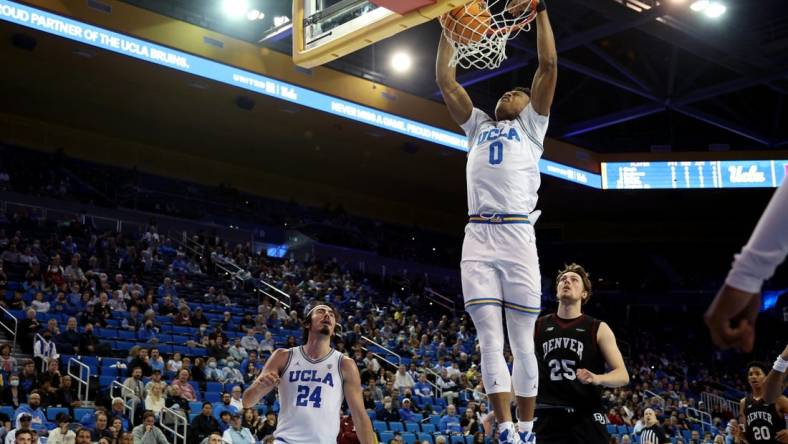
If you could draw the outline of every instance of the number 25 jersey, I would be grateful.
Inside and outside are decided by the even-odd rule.
[[[539,405],[561,406],[583,411],[600,411],[602,407],[601,390],[592,384],[583,384],[577,380],[576,371],[582,367],[595,374],[603,374],[605,370],[605,361],[597,343],[597,335],[600,321],[584,314],[574,319],[561,319],[555,313],[540,318],[537,322],[535,333],[535,349],[539,370],[539,390],[537,401]]]
[[[340,365],[344,355],[333,349],[323,358],[316,360],[309,358],[301,347],[290,348],[290,357],[284,371],[281,376],[278,388],[280,405],[279,420],[274,436],[276,444],[335,444],[339,432],[341,409],[344,397],[343,384]]]
[[[540,184],[540,174],[538,164],[543,152],[543,144],[550,117],[539,115],[529,103],[514,120],[495,121],[482,111],[474,107],[468,121],[461,125],[468,138],[469,153],[466,169],[467,192],[469,215],[488,213],[530,214],[534,210],[538,199],[537,194]]]

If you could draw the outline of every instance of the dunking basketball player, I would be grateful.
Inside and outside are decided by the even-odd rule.
[[[339,432],[341,408],[344,396],[350,409],[359,440],[363,444],[374,444],[374,433],[362,400],[359,370],[354,361],[331,347],[330,340],[336,328],[337,314],[332,306],[321,304],[311,309],[304,323],[304,345],[287,349],[277,349],[267,361],[261,373],[243,395],[243,408],[252,408],[274,388],[278,386],[281,410],[277,427],[274,433],[274,444],[335,444]]]
[[[747,365],[748,382],[751,388],[751,394],[741,400],[740,405],[740,424],[744,425],[744,440],[739,436],[736,442],[745,442],[749,444],[780,443],[788,443],[788,431],[786,427],[786,416],[788,416],[788,398],[781,396],[776,399],[774,403],[769,403],[763,399],[764,395],[763,383],[769,370],[768,364],[759,362],[753,362]]]
[[[585,270],[577,264],[570,264],[558,274],[556,281],[558,305],[557,312],[540,318],[536,325],[535,339],[540,381],[537,402],[535,430],[541,444],[605,444],[610,441],[606,429],[607,422],[602,402],[600,386],[613,388],[625,385],[629,382],[629,376],[613,332],[607,324],[582,313],[582,305],[588,301],[591,295],[591,283]]]
[[[504,443],[533,442],[533,413],[538,386],[538,369],[534,353],[533,330],[541,305],[541,281],[533,225],[538,214],[534,212],[540,180],[538,162],[541,156],[557,79],[557,56],[554,38],[543,0],[540,0],[535,20],[537,31],[538,66],[530,89],[518,87],[503,94],[497,103],[494,119],[474,106],[467,92],[456,80],[456,68],[448,66],[453,54],[451,43],[442,35],[436,61],[436,79],[450,114],[468,136],[470,150],[466,169],[469,215],[462,252],[461,273],[465,305],[475,325],[480,344],[482,379],[498,424],[499,442]],[[505,308],[510,349],[515,359],[511,375],[504,356],[503,313]],[[516,396],[521,420],[515,429],[510,409],[512,386]],[[512,9],[524,1],[509,2]]]

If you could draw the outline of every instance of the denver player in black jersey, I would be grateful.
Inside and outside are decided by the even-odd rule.
[[[607,324],[582,313],[581,307],[591,296],[591,283],[585,270],[577,264],[570,264],[557,275],[557,298],[559,302],[557,312],[540,318],[536,323],[535,342],[539,371],[539,385],[535,429],[539,444],[607,444],[610,438],[606,430],[607,419],[602,404],[600,387],[619,387],[629,383],[629,376],[612,331]]]
[[[763,398],[763,383],[769,368],[766,363],[758,362],[753,362],[747,365],[747,374],[752,393],[740,401],[740,423],[744,425],[745,431],[745,439],[736,441],[751,444],[780,443],[788,443],[788,430],[786,430],[786,422],[785,415],[788,415],[788,399],[784,396],[778,397],[774,403],[767,403]]]

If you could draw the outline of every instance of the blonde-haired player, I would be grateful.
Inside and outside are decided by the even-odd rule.
[[[376,444],[375,438],[371,423],[363,404],[359,371],[354,361],[331,347],[330,341],[337,324],[337,314],[333,307],[321,303],[310,310],[304,322],[304,345],[287,349],[278,349],[273,352],[260,374],[243,395],[243,408],[252,408],[274,388],[278,387],[281,410],[274,438],[275,444],[335,444],[339,432],[341,409],[343,398],[347,400],[360,444]]]
[[[480,345],[483,384],[497,419],[499,441],[503,443],[534,442],[532,431],[535,400],[538,389],[538,371],[533,338],[534,326],[541,307],[541,281],[533,227],[540,177],[538,162],[541,156],[557,79],[557,55],[554,38],[543,0],[539,1],[535,18],[539,64],[530,88],[516,88],[503,94],[497,104],[494,118],[475,108],[468,94],[456,79],[456,68],[448,66],[454,51],[445,36],[441,36],[436,63],[436,79],[450,114],[467,134],[470,148],[466,171],[468,196],[469,218],[463,245],[461,268],[465,305],[475,325]],[[503,313],[505,309],[510,349],[514,357],[513,369],[510,375],[504,355]],[[509,407],[513,385],[521,421],[514,427]],[[508,7],[515,11],[529,3],[524,0],[510,0]]]

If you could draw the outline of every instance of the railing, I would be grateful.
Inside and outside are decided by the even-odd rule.
[[[398,368],[402,361],[400,355],[371,339],[367,337],[362,335],[361,338],[370,344],[380,348],[392,355],[396,356],[398,363],[396,364],[392,362],[378,353],[372,351],[373,355],[380,358],[380,359],[396,368]],[[433,387],[437,396],[441,398],[443,390],[436,384],[428,380],[427,383]],[[425,367],[421,367],[420,370],[428,372],[435,376],[439,377],[439,374],[429,368]],[[361,347],[368,351],[369,348]]]
[[[10,326],[11,322],[5,320],[5,316],[0,316],[0,324],[12,337],[12,342],[11,353],[13,354],[15,351],[15,347],[17,339],[18,323],[18,319],[6,309],[0,305],[0,309],[4,315],[8,316],[13,322],[13,330]]]
[[[653,398],[658,400],[660,405],[661,410],[664,410],[666,403],[665,399],[659,395],[651,391],[645,389],[644,394],[645,394],[645,398]]]
[[[441,306],[454,313],[456,309],[455,301],[437,292],[430,288],[425,288],[425,292],[426,296],[431,302]]]
[[[702,428],[702,432],[711,431],[714,426],[712,422],[712,418],[710,414],[692,407],[687,407],[687,416],[688,420],[700,423]]]
[[[110,396],[113,398],[117,397],[115,394],[115,389],[119,388],[121,392],[120,398],[124,400],[124,411],[127,411],[130,424],[130,426],[134,426],[134,413],[137,401],[143,402],[137,399],[134,391],[117,381],[112,381],[110,388]]]
[[[739,410],[740,404],[737,402],[709,392],[701,392],[701,400],[704,404],[704,410],[709,413],[716,411],[723,411],[727,408],[732,413],[734,418],[739,418]]]
[[[360,338],[371,344],[382,349],[390,354],[395,356],[397,357],[398,365],[400,365],[402,361],[401,356],[392,350],[391,350],[369,338],[363,335]]]
[[[163,407],[160,414],[159,422],[162,429],[172,433],[173,439],[172,444],[187,443],[188,421],[185,416],[167,407]],[[166,421],[167,416],[172,416],[172,421]],[[182,426],[182,433],[179,433],[179,426]]]
[[[69,360],[67,366],[67,374],[77,382],[77,392],[78,398],[82,401],[87,401],[89,393],[90,367],[76,359],[72,357]],[[72,363],[80,369],[77,373],[72,372]],[[83,370],[84,372],[84,378],[83,375]]]

